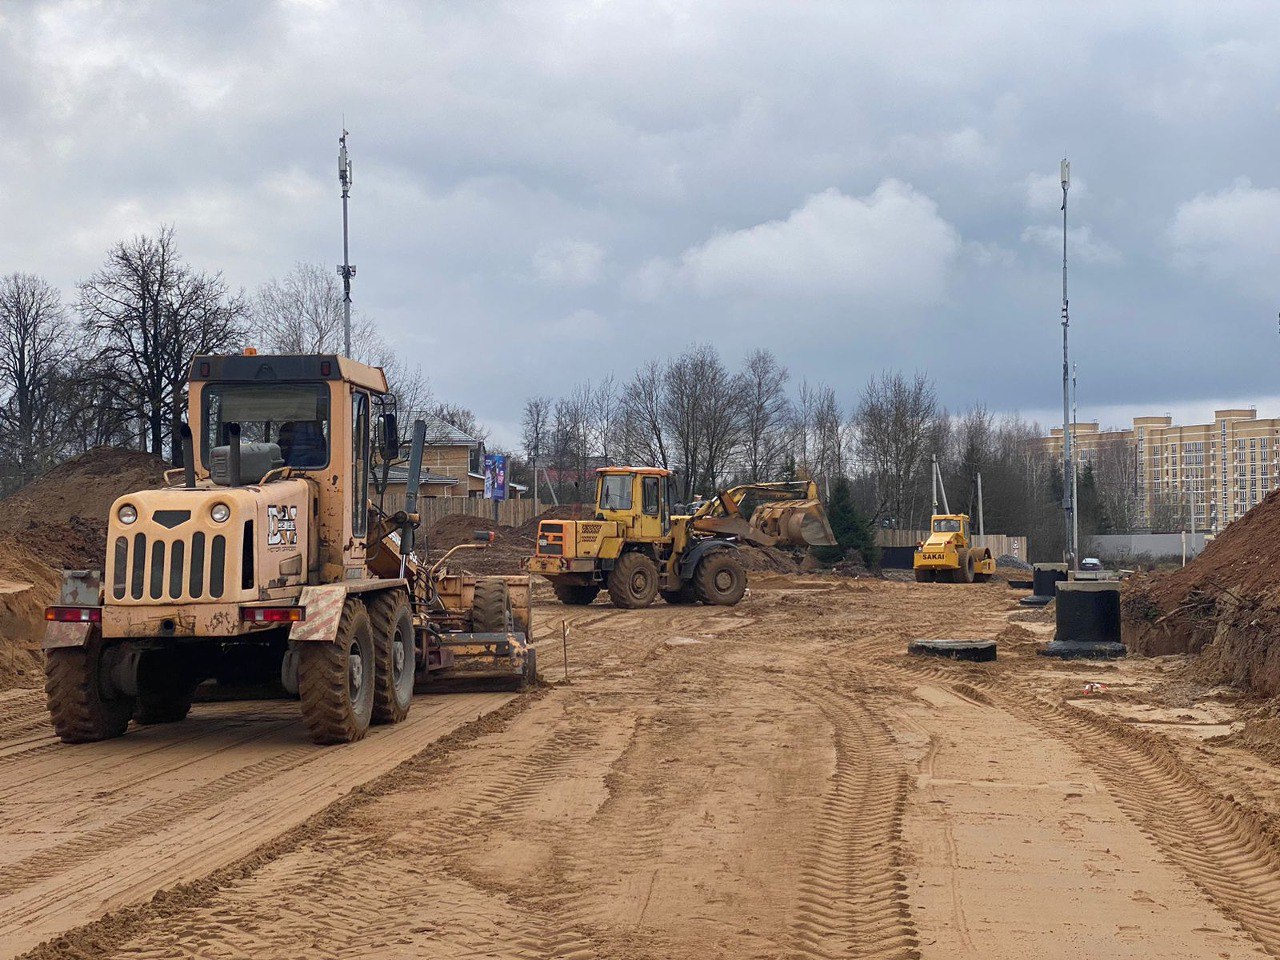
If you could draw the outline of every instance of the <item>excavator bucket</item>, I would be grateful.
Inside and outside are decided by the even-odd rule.
[[[811,499],[763,503],[756,508],[751,517],[750,526],[775,539],[775,545],[782,547],[835,546],[836,540],[822,503],[817,498]]]

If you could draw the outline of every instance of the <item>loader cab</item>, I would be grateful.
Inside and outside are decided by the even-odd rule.
[[[318,556],[312,558],[313,577],[323,583],[364,578],[369,516],[368,499],[375,418],[384,405],[388,387],[382,370],[335,355],[259,355],[249,352],[239,356],[195,356],[190,375],[189,420],[195,440],[196,471],[208,475],[213,485],[254,485],[286,475],[310,479],[312,520],[315,525]],[[243,474],[238,478],[227,475],[227,451],[238,429]],[[270,482],[262,487],[263,497],[269,502]]]
[[[630,540],[661,540],[670,534],[670,471],[659,468],[637,467],[608,467],[597,470],[596,514],[599,519],[619,522],[626,527]]]

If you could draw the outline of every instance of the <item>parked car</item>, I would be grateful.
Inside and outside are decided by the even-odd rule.
[[[1100,571],[1104,568],[1102,562],[1096,558],[1084,558],[1080,561],[1079,568],[1082,571]]]

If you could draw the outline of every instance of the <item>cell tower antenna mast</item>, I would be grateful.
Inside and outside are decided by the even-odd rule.
[[[1067,199],[1070,182],[1070,162],[1064,157],[1060,165],[1060,177],[1062,192],[1063,236],[1063,262],[1061,320],[1063,339],[1063,363],[1062,374],[1064,419],[1063,426],[1063,468],[1064,558],[1070,571],[1076,569],[1074,534],[1075,527],[1074,476],[1070,398],[1071,381],[1068,346],[1069,319],[1067,281]]]
[[[352,165],[348,154],[347,143],[348,132],[345,125],[339,140],[338,173],[341,190],[343,230],[343,263],[338,266],[338,274],[343,279],[344,339],[344,355],[350,357],[352,352],[351,335],[351,281],[356,275],[356,267],[350,263],[349,252],[348,209],[349,195],[353,180],[352,175]]]

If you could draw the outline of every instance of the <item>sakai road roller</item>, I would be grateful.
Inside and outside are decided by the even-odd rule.
[[[933,463],[933,511],[928,539],[918,542],[912,559],[915,577],[918,582],[932,582],[939,581],[969,583],[987,581],[995,571],[995,561],[985,543],[981,481],[981,475],[977,475],[977,496],[979,520],[979,532],[976,541],[972,534],[969,515],[963,514],[951,514],[940,470],[935,457]],[[938,511],[938,494],[941,490],[943,512]]]
[[[45,661],[47,702],[55,730],[65,742],[96,741],[123,735],[129,723],[171,723],[187,716],[196,686],[246,662],[271,664],[281,687],[300,700],[302,716],[313,741],[328,744],[360,740],[372,723],[396,723],[406,718],[414,690],[445,674],[493,678],[516,688],[532,680],[536,667],[530,636],[529,577],[476,577],[450,572],[446,559],[430,568],[413,554],[425,426],[415,422],[408,458],[408,481],[402,506],[385,510],[387,466],[402,457],[393,399],[382,370],[335,355],[260,356],[248,350],[239,356],[196,356],[190,371],[188,425],[181,429],[184,468],[168,472],[166,487],[123,495],[110,510],[104,571],[66,571],[60,603],[46,610]]]
[[[746,593],[747,577],[738,542],[767,546],[831,545],[835,541],[814,484],[810,481],[750,484],[732,488],[701,504],[691,515],[671,515],[670,470],[650,467],[608,467],[597,469],[597,493],[594,520],[541,520],[534,554],[526,563],[528,571],[548,578],[559,601],[575,605],[589,604],[606,588],[615,607],[632,608],[648,607],[659,594],[667,603],[736,605]]]

